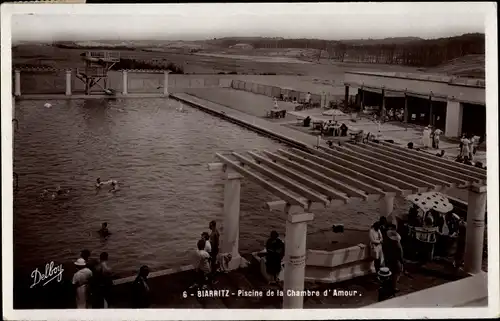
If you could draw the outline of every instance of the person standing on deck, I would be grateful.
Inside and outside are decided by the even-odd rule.
[[[438,128],[436,128],[434,132],[434,144],[436,149],[439,149],[440,137],[440,136],[443,132]]]
[[[385,216],[381,216],[379,219],[379,225],[380,231],[382,235],[382,239],[385,240],[387,235],[388,226],[388,222],[386,217]]]
[[[372,226],[369,232],[371,254],[373,258],[376,271],[377,272],[379,271],[383,260],[383,254],[382,247],[383,237],[380,228],[380,221],[376,221]]]
[[[431,145],[430,139],[431,131],[429,127],[425,127],[423,131],[422,138],[422,145],[426,148],[430,147]]]
[[[305,102],[307,106],[310,106],[311,100],[311,94],[309,91],[306,95]]]
[[[471,135],[470,141],[471,141],[470,147],[472,156],[474,156],[476,154],[478,142],[480,138],[479,136]]]
[[[210,236],[207,232],[203,232],[201,235],[201,241],[202,239],[205,243],[205,245],[204,250],[208,253],[210,254],[212,251],[212,249],[210,241]]]
[[[460,216],[460,220],[458,224],[458,231],[457,244],[454,261],[453,264],[455,268],[459,268],[463,265],[464,261],[464,257],[466,244],[466,232],[467,224],[462,216],[461,218]]]
[[[395,291],[393,287],[392,278],[391,280],[392,274],[390,270],[390,269],[386,267],[382,267],[377,273],[377,278],[379,279],[380,285],[378,291],[378,302],[380,302],[386,300],[395,296]]]
[[[461,150],[461,154],[462,158],[468,157],[470,160],[470,141],[465,134],[462,138],[461,141],[462,146]]]
[[[276,97],[274,97],[273,100],[273,108],[274,110],[278,110],[279,108],[278,101]]]
[[[401,237],[396,231],[396,226],[393,224],[389,224],[387,232],[387,239],[384,240],[384,252],[383,250],[385,264],[390,270],[392,274],[392,287],[396,293],[398,291],[397,286],[400,276],[403,271],[403,266],[404,262],[403,255],[403,250],[401,244]]]
[[[80,258],[74,263],[78,270],[73,276],[72,283],[75,287],[76,293],[76,309],[86,309],[90,307],[89,301],[90,297],[90,291],[89,284],[93,275],[92,271],[88,268],[84,258]]]
[[[266,272],[273,278],[270,284],[279,282],[279,274],[281,270],[281,263],[284,256],[284,248],[285,246],[283,242],[279,237],[279,234],[273,230],[270,235],[270,237],[266,243]]]
[[[148,266],[144,265],[140,269],[138,274],[132,285],[133,308],[148,308],[150,305],[150,289],[148,283],[147,278],[149,274],[149,270]]]
[[[211,270],[210,263],[211,260],[210,255],[205,249],[206,245],[206,241],[202,239],[197,242],[196,261],[196,266],[195,264],[197,275],[197,285],[205,288],[207,284]]]
[[[93,295],[95,296],[94,301],[93,308],[109,308],[111,289],[113,285],[112,277],[112,273],[110,268],[108,264],[108,260],[109,256],[107,252],[102,252],[100,255],[100,261],[96,267],[96,271],[94,277],[95,280],[94,285],[95,292],[94,290]]]
[[[220,234],[216,226],[216,221],[211,221],[209,224],[209,228],[211,231],[211,235],[210,233],[209,239],[211,246],[211,254],[210,252],[211,260],[211,270],[214,277],[217,270],[217,256],[219,253],[220,238]]]

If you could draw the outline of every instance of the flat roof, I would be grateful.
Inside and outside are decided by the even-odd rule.
[[[419,74],[415,74],[392,72],[346,72],[344,82],[345,85],[363,88],[379,91],[383,88],[386,92],[401,93],[405,93],[410,96],[425,97],[434,97],[435,99],[454,100],[462,102],[482,105],[486,105],[486,96],[484,84],[484,80]]]
[[[395,78],[408,79],[424,81],[446,83],[452,85],[458,85],[463,86],[485,88],[485,80],[483,79],[470,78],[447,76],[446,75],[428,74],[407,73],[399,72],[373,72],[365,71],[361,72],[357,71],[349,71],[345,73],[373,76],[377,76]]]

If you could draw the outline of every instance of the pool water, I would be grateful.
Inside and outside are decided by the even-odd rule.
[[[111,266],[118,275],[127,276],[134,274],[141,265],[145,264],[156,270],[192,263],[192,252],[201,233],[208,230],[209,221],[215,219],[222,224],[223,184],[221,173],[209,171],[206,164],[217,161],[214,153],[258,149],[274,150],[285,147],[275,141],[185,105],[183,113],[176,110],[181,103],[165,99],[127,99],[123,100],[86,100],[50,101],[51,108],[44,107],[45,101],[19,101],[16,106],[16,114],[19,124],[14,143],[14,171],[19,175],[19,190],[14,196],[14,270],[27,276],[36,268],[43,268],[45,263],[53,261],[57,264],[71,264],[85,247],[92,251],[93,258],[103,251],[109,252]],[[285,229],[285,214],[277,212],[269,212],[264,208],[265,202],[277,198],[244,178],[242,185],[240,233],[240,251],[246,252],[262,249],[272,228],[283,234]],[[378,203],[346,206],[317,212],[315,221],[310,224],[309,230],[324,228],[336,223],[344,223],[346,227],[367,228],[378,215]],[[94,185],[98,176],[104,181],[115,178],[119,183],[120,191],[111,194],[105,187],[97,194]],[[54,199],[39,197],[44,189],[55,189],[57,185],[70,190],[68,196]],[[112,235],[106,240],[99,238],[97,231],[105,220]]]

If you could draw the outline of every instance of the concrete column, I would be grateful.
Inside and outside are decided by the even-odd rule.
[[[469,189],[468,198],[467,224],[465,258],[465,271],[471,274],[476,274],[481,272],[484,241],[485,215],[487,195],[486,190],[486,186],[478,186],[474,185]]]
[[[65,94],[66,96],[70,96],[72,93],[71,83],[72,79],[71,70],[66,70],[66,87]]]
[[[122,70],[122,78],[123,82],[122,87],[122,93],[123,95],[127,95],[128,93],[128,72],[124,70],[123,72]]]
[[[408,100],[408,97],[406,93],[404,95],[404,122],[407,123],[408,123],[409,117]]]
[[[314,220],[314,215],[310,213],[303,213],[301,214],[289,214],[286,224],[285,249],[285,260],[286,260],[284,272],[284,286],[283,309],[290,309],[292,308],[299,309],[303,308],[303,296],[289,296],[289,290],[298,291],[302,291],[304,288],[304,284],[306,260],[306,249],[307,227],[307,222]]]
[[[462,129],[463,106],[460,102],[452,100],[448,100],[447,104],[446,119],[445,132],[445,136],[450,137],[460,137]]]
[[[393,213],[394,209],[394,205],[395,195],[391,194],[392,195],[385,195],[380,201],[380,216],[384,216],[387,219],[388,223],[391,223],[397,226],[397,222],[396,217]]]
[[[382,94],[382,103],[381,112],[382,120],[383,118],[386,114],[386,106],[385,93],[385,89],[382,89],[381,96]]]
[[[16,96],[20,96],[21,94],[21,83],[20,70],[15,70],[15,78],[14,91],[14,95]]]
[[[432,98],[430,95],[429,100],[429,124],[433,126],[434,126],[434,118],[433,107]]]
[[[165,96],[169,96],[169,92],[168,88],[169,82],[169,71],[164,71],[164,82],[163,86],[164,94]]]
[[[345,87],[345,94],[344,101],[345,107],[347,107],[349,100],[349,87],[347,84]]]
[[[221,249],[221,253],[231,253],[232,259],[229,264],[229,269],[235,269],[239,267],[242,260],[244,260],[239,253],[239,231],[240,209],[240,197],[241,175],[229,169],[227,169],[225,176],[224,199],[223,212],[224,216]]]
[[[364,109],[364,90],[362,87],[360,91],[361,96],[360,105],[360,110],[363,111]]]
[[[393,212],[394,208],[394,202],[395,196],[391,194],[392,195],[386,195],[380,199],[380,206],[381,210],[380,215],[383,216],[387,217]]]

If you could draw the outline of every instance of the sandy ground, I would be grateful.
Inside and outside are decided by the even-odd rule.
[[[287,63],[292,63],[307,64],[312,63],[307,61],[297,59],[292,57],[262,56],[235,55],[231,54],[204,53],[196,53],[196,55],[205,56],[224,58],[243,60],[248,60],[256,62],[264,62]]]

